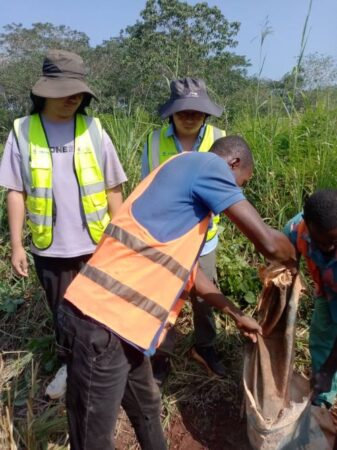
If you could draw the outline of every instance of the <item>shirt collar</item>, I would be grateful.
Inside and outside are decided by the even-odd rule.
[[[168,128],[166,132],[166,137],[173,137],[176,143],[179,152],[182,152],[182,147],[180,142],[175,132],[174,127],[172,123],[170,123]],[[198,151],[199,148],[201,144],[202,140],[204,136],[206,125],[203,125],[200,129],[199,133],[195,142],[193,146],[193,151]]]

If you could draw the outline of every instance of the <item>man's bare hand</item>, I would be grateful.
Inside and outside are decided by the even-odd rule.
[[[262,328],[254,318],[243,315],[238,318],[237,317],[236,324],[237,328],[241,331],[243,335],[251,340],[255,343],[257,342],[257,334],[263,335],[262,334]]]

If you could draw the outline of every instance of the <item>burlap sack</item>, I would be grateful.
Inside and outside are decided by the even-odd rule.
[[[258,336],[258,344],[248,344],[245,352],[244,369],[244,385],[247,419],[248,437],[253,448],[257,450],[329,450],[333,448],[335,428],[328,410],[311,406],[310,398],[311,394],[308,380],[293,373],[295,332],[297,307],[302,286],[299,276],[293,278],[289,271],[283,268],[265,270],[262,276],[264,280],[264,287],[258,303],[259,322],[263,330],[263,336]]]

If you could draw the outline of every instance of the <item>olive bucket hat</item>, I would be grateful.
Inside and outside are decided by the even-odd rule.
[[[159,108],[159,113],[162,119],[164,119],[178,112],[186,110],[192,110],[202,112],[206,114],[215,116],[216,117],[220,117],[223,111],[221,107],[212,102],[207,93],[205,82],[203,80],[186,77],[186,78],[174,80],[170,83],[171,95],[168,101]]]
[[[90,88],[87,85],[85,81],[85,68],[83,60],[79,55],[63,50],[50,50],[46,55],[43,64],[42,75],[35,84],[32,89],[32,94],[40,97],[49,98],[56,98],[65,97],[81,93],[85,93],[97,98]]]

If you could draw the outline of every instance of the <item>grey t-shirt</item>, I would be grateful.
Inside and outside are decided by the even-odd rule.
[[[79,191],[73,165],[74,143],[74,120],[63,123],[50,122],[43,118],[43,123],[48,139],[51,151],[53,166],[53,192],[56,208],[56,221],[54,227],[52,245],[47,249],[42,251],[37,249],[32,245],[32,252],[41,256],[58,257],[74,257],[91,253],[95,250],[95,246],[88,233],[85,222],[81,215],[81,209]],[[13,132],[11,132],[6,143],[0,167],[0,185],[8,189],[24,191],[21,173],[21,156]],[[106,189],[110,189],[119,185],[127,180],[126,176],[121,165],[114,147],[107,133],[104,130],[102,147],[104,175]]]

